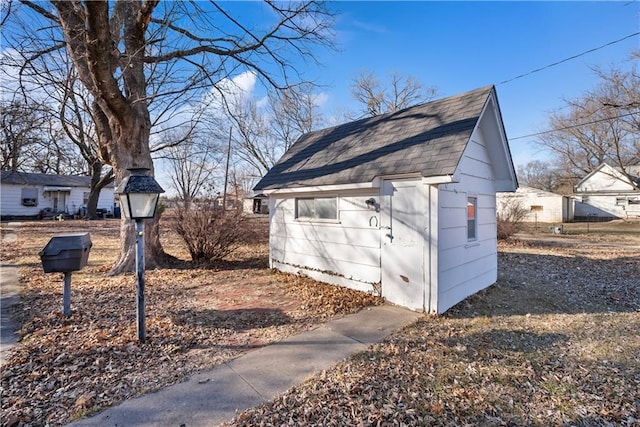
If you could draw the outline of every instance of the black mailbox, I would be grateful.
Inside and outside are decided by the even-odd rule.
[[[77,271],[83,268],[87,263],[91,246],[92,246],[89,233],[74,233],[70,234],[64,234],[53,236],[47,244],[39,253],[45,273],[56,272],[68,272]]]

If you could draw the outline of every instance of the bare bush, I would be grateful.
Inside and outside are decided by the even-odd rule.
[[[226,210],[216,205],[214,201],[206,201],[202,202],[193,202],[187,205],[178,205],[176,218],[173,224],[173,229],[184,241],[193,261],[218,261],[235,251],[242,242],[245,233],[243,227],[246,220],[240,210]]]
[[[505,240],[512,236],[516,233],[521,230],[522,224],[524,220],[529,214],[529,210],[524,207],[518,199],[512,198],[507,198],[499,203],[497,214],[497,238],[500,240]]]

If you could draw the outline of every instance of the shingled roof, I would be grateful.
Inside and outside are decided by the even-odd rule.
[[[0,177],[0,182],[9,184],[28,185],[56,186],[65,187],[90,187],[91,177],[85,176],[53,175],[51,174],[29,173],[10,171],[2,171]]]
[[[464,150],[478,121],[490,94],[496,90],[492,85],[465,93],[419,105],[402,110],[304,134],[283,156],[253,189],[264,190],[327,185],[371,182],[376,176],[417,173],[424,177],[453,175]]]

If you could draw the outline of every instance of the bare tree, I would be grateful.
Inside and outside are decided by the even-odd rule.
[[[244,97],[238,97],[228,104],[227,114],[233,126],[231,136],[233,143],[234,156],[253,167],[258,175],[262,176],[276,163],[283,151],[283,144],[271,137],[265,113],[258,109],[255,99]]]
[[[607,163],[625,172],[628,166],[636,164],[640,161],[640,128],[638,124],[640,108],[636,103],[639,98],[640,81],[634,67],[629,73],[614,69],[607,73],[599,72],[601,79],[598,85],[578,99],[566,101],[566,112],[558,112],[550,115],[549,121],[552,131],[542,134],[537,142],[553,154],[556,167],[565,172],[566,178],[573,179],[573,184],[603,163]]]
[[[561,172],[555,168],[548,162],[538,160],[534,160],[523,166],[518,167],[517,176],[518,174],[518,180],[522,185],[551,192],[557,192],[560,187]]]
[[[303,84],[281,91],[272,91],[268,93],[266,105],[262,106],[257,105],[263,100],[257,100],[249,94],[237,93],[225,103],[224,114],[226,120],[232,124],[232,152],[236,162],[248,165],[253,169],[252,175],[261,177],[270,169],[301,135],[315,129],[323,123],[323,118],[318,106],[318,95],[313,90],[313,84]]]
[[[330,46],[332,17],[325,4],[311,1],[278,3],[272,2],[246,4],[242,6],[265,8],[272,19],[247,27],[242,22],[240,8],[235,8],[235,17],[228,3],[224,6],[214,2],[203,3],[195,1],[174,2],[144,1],[52,1],[53,10],[44,3],[22,0],[29,10],[47,21],[32,32],[40,41],[39,48],[25,57],[32,58],[48,54],[62,48],[67,50],[80,80],[93,97],[92,112],[101,154],[114,171],[116,181],[120,182],[132,167],[145,167],[154,171],[149,141],[152,125],[160,123],[159,114],[172,111],[180,105],[199,98],[201,94],[214,88],[219,81],[243,70],[252,70],[269,86],[280,89],[288,87],[291,81],[298,78],[291,56],[314,58],[311,47],[315,45]],[[123,219],[121,227],[121,256],[111,270],[114,274],[133,269],[135,258],[135,239],[132,223]],[[146,245],[147,266],[154,267],[166,259],[155,225],[147,228]],[[24,17],[25,9],[15,13]],[[15,47],[26,48],[16,42]]]
[[[8,100],[3,100],[1,106],[0,122],[1,128],[1,140],[2,162],[0,166],[2,170],[25,171],[29,169],[27,165],[34,158],[28,154],[31,151],[39,151],[33,147],[47,145],[44,140],[42,131],[46,122],[46,116],[38,105],[30,104]]]
[[[207,139],[202,136],[198,137],[187,128],[182,130],[191,134],[183,143],[170,147],[164,157],[168,162],[171,173],[170,177],[172,184],[178,195],[178,199],[182,202],[184,208],[188,209],[193,200],[204,196],[213,189],[212,177],[220,162],[215,156],[220,150],[216,140]],[[173,139],[186,139],[181,135],[176,135]]]
[[[602,81],[601,91],[593,94],[601,103],[603,108],[610,114],[617,117],[626,132],[626,142],[616,147],[616,157],[623,172],[627,173],[624,163],[631,165],[640,164],[640,74],[637,68],[637,61],[640,57],[640,53],[634,53],[632,57],[632,64],[629,70],[624,70],[617,68],[612,68],[608,71],[597,69],[596,72]]]
[[[268,111],[271,134],[273,138],[282,143],[282,147],[284,151],[288,150],[298,138],[302,135],[318,128],[324,123],[323,117],[318,105],[318,95],[313,91],[314,87],[309,84],[304,84],[297,87],[284,91],[277,92],[273,91],[269,93],[269,100]]]
[[[101,189],[113,181],[112,169],[105,166],[100,154],[91,111],[92,96],[80,83],[67,52],[62,48],[48,55],[27,55],[30,50],[9,52],[2,56],[2,71],[7,90],[13,92],[15,97],[23,99],[30,104],[41,105],[44,113],[42,134],[48,135],[44,143],[34,146],[29,157],[35,160],[30,170],[47,173],[78,175],[91,175],[91,181],[86,216],[94,219]],[[40,49],[44,48],[38,39],[30,38],[29,42]],[[24,32],[30,31],[23,26],[19,29]]]
[[[97,218],[97,206],[101,190],[114,181],[113,169],[106,165],[101,154],[97,138],[92,112],[91,101],[92,97],[78,81],[74,68],[68,67],[66,77],[59,82],[60,87],[58,91],[60,107],[58,118],[64,132],[77,148],[84,162],[84,170],[88,170],[91,178],[86,218]]]
[[[359,113],[360,117],[374,116],[400,110],[417,104],[426,102],[432,99],[437,93],[437,88],[433,87],[426,87],[418,80],[411,76],[405,77],[397,72],[392,72],[389,76],[389,81],[385,83],[381,82],[373,71],[362,70],[359,75],[355,78],[351,87],[351,93],[353,97],[362,107]]]

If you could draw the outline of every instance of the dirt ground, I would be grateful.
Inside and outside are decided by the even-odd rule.
[[[441,316],[427,316],[361,353],[291,389],[270,402],[240,414],[228,426],[342,426],[346,425],[365,426],[640,426],[640,255],[640,222],[620,222],[602,225],[599,231],[580,232],[558,235],[540,231],[527,232],[499,244],[499,279],[495,285],[463,301]]]
[[[640,222],[615,222],[585,231],[565,227],[566,234],[555,235],[543,230],[529,230],[499,245],[499,279],[497,284],[462,302],[442,316],[427,316],[391,337],[269,402],[239,415],[233,425],[619,425],[640,425]],[[117,253],[118,220],[23,223],[17,241],[1,245],[0,258],[19,264],[24,288],[15,316],[21,325],[19,342],[2,372],[2,425],[21,426],[61,425],[134,396],[180,381],[193,372],[206,369],[256,347],[273,342],[332,318],[381,301],[368,295],[267,270],[267,230],[241,247],[240,251],[217,266],[188,266],[147,272],[147,343],[136,342],[134,275],[110,277],[106,274]],[[44,275],[37,254],[54,232],[78,231],[89,230],[94,243],[88,267],[72,276],[72,317],[61,316],[61,274]],[[176,236],[166,230],[162,240],[168,252],[186,261],[186,253]]]
[[[19,325],[19,343],[8,353],[8,362],[2,367],[2,426],[23,426],[62,425],[128,398],[183,380],[193,372],[208,369],[252,349],[272,343],[338,316],[357,311],[363,307],[383,303],[380,298],[343,288],[321,284],[307,278],[275,272],[268,269],[268,239],[265,219],[255,219],[248,225],[254,232],[236,253],[221,262],[211,265],[191,265],[186,251],[175,234],[165,228],[161,238],[166,251],[184,261],[174,268],[146,271],[146,313],[147,341],[138,343],[136,327],[135,275],[106,276],[118,253],[119,220],[81,221],[43,221],[24,223],[19,228],[17,241],[2,244],[1,260],[19,264],[22,290],[20,304],[14,308],[14,317]],[[62,273],[44,274],[37,254],[54,233],[76,232],[89,231],[93,242],[87,267],[72,274],[71,317],[62,316]]]

